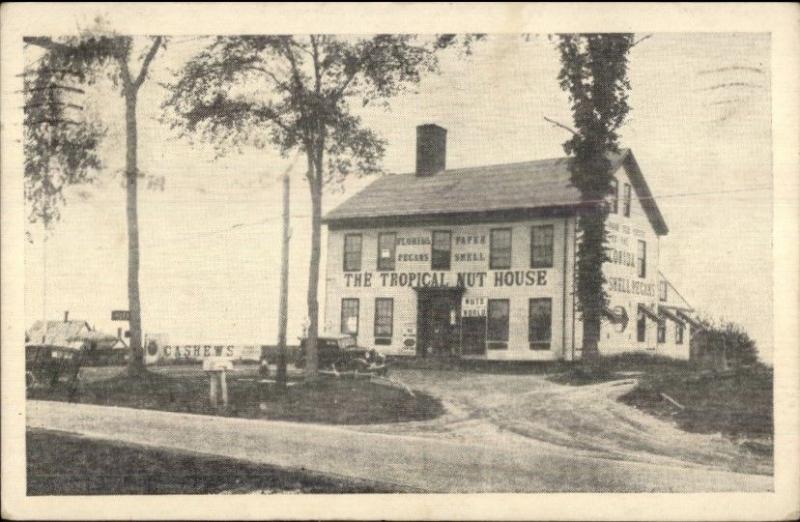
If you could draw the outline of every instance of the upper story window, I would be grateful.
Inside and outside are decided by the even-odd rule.
[[[618,212],[619,195],[618,194],[618,181],[615,179],[611,179],[609,191],[611,196],[609,204],[609,212],[613,214],[617,214]]]
[[[630,217],[631,213],[631,184],[625,183],[623,187],[623,213],[625,217]]]
[[[636,259],[638,277],[642,278],[646,278],[647,268],[647,263],[646,259],[647,255],[646,246],[646,242],[642,240],[638,240],[637,255],[637,261]]]
[[[553,225],[541,225],[531,227],[531,260],[530,262],[531,268],[553,268],[553,253],[554,229]]]
[[[451,258],[451,231],[433,231],[432,235],[431,250],[431,270],[450,270]]]
[[[681,323],[676,323],[676,329],[675,334],[676,344],[683,344],[684,330],[684,325]]]
[[[381,271],[391,271],[395,270],[396,246],[396,233],[379,233],[378,238],[377,269]]]
[[[492,229],[490,233],[490,269],[507,269],[511,267],[512,232],[510,228],[505,228],[501,229]]]
[[[346,234],[344,237],[344,246],[343,267],[344,271],[361,271],[362,243],[362,234]]]
[[[660,281],[659,284],[659,300],[663,302],[663,301],[667,301],[667,292],[668,290],[666,281]]]

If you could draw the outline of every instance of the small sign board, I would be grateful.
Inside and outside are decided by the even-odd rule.
[[[115,310],[111,312],[111,321],[130,321],[130,312],[127,310]]]

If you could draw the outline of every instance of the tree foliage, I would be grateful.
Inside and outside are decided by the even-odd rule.
[[[361,118],[353,111],[353,104],[364,106],[374,103],[383,103],[419,81],[422,73],[436,68],[434,52],[439,41],[415,45],[415,37],[408,35],[380,35],[369,38],[348,38],[329,35],[312,35],[305,37],[282,35],[257,35],[251,36],[220,36],[188,62],[179,73],[177,82],[167,85],[171,94],[165,104],[170,124],[185,136],[196,136],[215,145],[220,155],[245,144],[261,147],[274,144],[283,155],[295,149],[325,157],[320,173],[312,168],[307,173],[309,181],[327,183],[341,180],[350,173],[369,174],[378,172],[385,145],[385,141],[363,125]]]
[[[423,40],[411,35],[383,35],[366,37],[323,35],[292,36],[286,35],[220,36],[189,61],[178,74],[177,81],[166,86],[171,93],[164,105],[168,122],[182,134],[215,144],[219,155],[246,145],[276,147],[283,156],[294,150],[306,155],[306,174],[312,202],[312,244],[307,304],[308,308],[307,375],[316,375],[316,341],[318,330],[317,286],[319,277],[322,189],[324,185],[340,183],[350,174],[364,175],[379,172],[386,142],[363,123],[355,108],[372,104],[386,105],[389,98],[405,92],[419,82],[423,74],[437,70],[436,52],[459,41],[453,34]]]
[[[619,150],[617,131],[629,113],[628,94],[630,87],[627,73],[628,53],[634,42],[632,34],[564,34],[557,37],[562,66],[558,78],[561,88],[568,93],[576,132],[564,145],[565,152],[572,157],[570,167],[572,184],[580,190],[582,203],[579,213],[581,235],[577,255],[577,290],[579,306],[584,322],[584,355],[591,357],[597,353],[601,316],[607,305],[602,266],[607,259],[605,247],[605,223],[608,213],[606,199],[611,189],[612,174],[609,154]]]
[[[723,366],[737,368],[755,365],[758,361],[758,350],[755,342],[748,334],[741,325],[725,320],[716,321],[709,319],[703,319],[701,327],[696,330],[692,336],[691,342],[695,357],[702,359],[711,359],[720,361]]]
[[[85,119],[85,107],[81,104],[85,90],[74,86],[86,83],[86,73],[74,64],[67,53],[49,50],[24,72],[24,116],[23,133],[25,198],[28,203],[28,218],[31,223],[42,222],[47,226],[60,218],[60,206],[67,203],[64,197],[64,187],[90,182],[102,163],[98,155],[98,148],[106,129],[98,123]]]
[[[130,316],[130,348],[129,373],[140,374],[144,367],[143,361],[141,315],[139,288],[138,185],[139,172],[137,156],[138,144],[136,110],[139,89],[146,80],[151,62],[167,40],[160,36],[148,37],[148,43],[139,53],[139,74],[131,74],[130,65],[134,52],[134,37],[114,34],[93,34],[86,32],[77,36],[54,39],[47,37],[23,37],[24,42],[41,48],[44,54],[30,81],[26,81],[25,138],[25,165],[26,195],[30,202],[32,219],[41,218],[47,223],[57,216],[58,203],[63,203],[63,186],[90,181],[94,169],[99,169],[98,144],[103,135],[102,126],[90,118],[71,119],[65,116],[66,109],[83,110],[79,105],[66,102],[58,94],[66,91],[83,92],[81,88],[60,86],[54,82],[70,77],[79,85],[92,85],[102,75],[106,75],[124,100],[126,148],[125,165],[126,208],[128,239],[128,296]]]

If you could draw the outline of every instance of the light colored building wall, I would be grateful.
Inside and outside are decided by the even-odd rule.
[[[614,324],[604,319],[601,328],[601,337],[598,348],[602,354],[610,354],[635,351],[655,351],[656,345],[657,323],[646,317],[645,341],[640,343],[637,339],[638,304],[642,304],[657,312],[658,288],[659,239],[636,193],[635,189],[631,189],[631,209],[629,218],[624,215],[624,188],[626,184],[633,186],[627,170],[624,166],[616,171],[619,199],[617,212],[609,215],[607,221],[608,243],[609,253],[613,260],[604,264],[604,274],[607,280],[606,289],[609,299],[609,308],[613,310],[623,308],[628,316],[627,325]],[[642,279],[637,272],[637,247],[639,239],[646,243],[646,275]],[[582,324],[578,315],[577,330],[582,332]],[[582,336],[578,334],[577,339],[579,349]]]
[[[466,290],[462,297],[462,308],[467,299],[508,299],[510,307],[508,348],[500,350],[486,350],[487,359],[512,359],[551,360],[571,357],[572,333],[571,263],[574,255],[572,235],[574,218],[558,218],[535,219],[508,223],[439,225],[422,227],[403,227],[351,230],[330,230],[328,236],[328,258],[326,270],[325,331],[340,332],[341,303],[343,298],[359,298],[358,343],[367,346],[374,346],[374,310],[376,298],[394,298],[394,324],[391,345],[375,347],[390,354],[415,354],[415,347],[406,346],[405,339],[417,336],[417,294],[414,288],[422,276],[431,281],[435,275],[440,286],[457,287],[460,273]],[[531,350],[528,341],[529,298],[548,297],[552,299],[551,341],[549,350]],[[552,225],[554,234],[553,249],[553,266],[549,268],[530,268],[530,230],[533,225]],[[496,228],[510,228],[512,232],[512,266],[506,270],[489,269],[490,249],[490,231]],[[452,235],[451,269],[447,271],[431,271],[431,235],[434,230],[449,230]],[[396,264],[394,272],[377,271],[377,247],[379,233],[397,232]],[[343,270],[344,236],[349,233],[362,233],[362,269],[349,275]],[[418,279],[411,284],[411,273]]]
[[[374,311],[376,298],[392,298],[394,302],[393,334],[390,345],[375,346],[384,353],[415,355],[416,347],[406,342],[417,337],[417,294],[413,288],[425,277],[430,282],[435,276],[437,285],[455,287],[460,273],[464,278],[466,289],[462,299],[508,299],[510,304],[508,348],[501,350],[486,349],[485,359],[543,360],[579,359],[582,340],[582,325],[574,293],[575,255],[577,238],[575,217],[554,217],[504,223],[445,224],[350,230],[335,229],[328,232],[324,330],[337,334],[341,327],[341,303],[343,298],[359,298],[358,343],[367,346],[374,346]],[[603,320],[599,350],[604,354],[637,351],[657,352],[657,322],[647,317],[645,341],[637,341],[638,305],[642,304],[657,314],[659,274],[659,239],[633,187],[630,216],[624,216],[624,186],[632,182],[624,166],[615,173],[619,191],[618,211],[608,217],[609,248],[617,252],[615,260],[604,265],[610,309],[624,307],[629,321],[624,327]],[[552,336],[549,350],[531,350],[528,341],[528,299],[547,296],[552,299]],[[532,225],[552,224],[554,228],[553,268],[540,269],[530,268],[530,230]],[[512,266],[507,270],[489,269],[490,247],[490,231],[494,228],[512,228]],[[431,271],[431,235],[434,230],[449,230],[452,234],[452,254],[451,269],[447,271]],[[377,267],[379,233],[397,232],[396,263],[394,272],[380,272]],[[349,233],[362,234],[361,270],[347,274],[343,269],[344,236]],[[642,279],[637,272],[638,240],[646,243],[646,274]],[[665,344],[660,349],[677,354],[688,353],[688,326],[683,347]]]

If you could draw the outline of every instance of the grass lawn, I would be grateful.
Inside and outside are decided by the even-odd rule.
[[[723,374],[705,372],[690,362],[642,354],[622,354],[603,358],[598,371],[591,373],[576,365],[572,370],[551,379],[560,383],[578,385],[623,378],[635,373],[639,383],[631,392],[620,397],[620,401],[657,416],[673,420],[684,430],[703,433],[720,433],[735,438],[756,439],[760,442],[746,443],[752,451],[770,453],[773,431],[773,369],[760,365]],[[685,408],[680,409],[660,395],[664,393]]]
[[[292,470],[216,457],[160,450],[93,440],[69,434],[42,430],[29,430],[26,434],[27,458],[27,494],[31,496],[42,495],[105,495],[138,494],[293,493],[376,493],[397,491],[386,486],[346,479],[328,477],[302,470]]]
[[[66,384],[62,383],[53,388],[43,387],[27,391],[30,399],[71,401],[83,403],[205,414],[220,414],[239,417],[335,424],[360,424],[400,422],[432,419],[445,413],[440,400],[416,391],[413,397],[399,389],[372,383],[365,379],[323,377],[312,383],[298,382],[283,394],[272,390],[265,393],[252,374],[231,372],[228,379],[230,403],[227,411],[212,410],[208,398],[209,383],[207,376],[196,368],[177,367],[146,373],[143,378],[129,378],[121,368],[118,374],[95,380],[83,380],[71,400]]]

